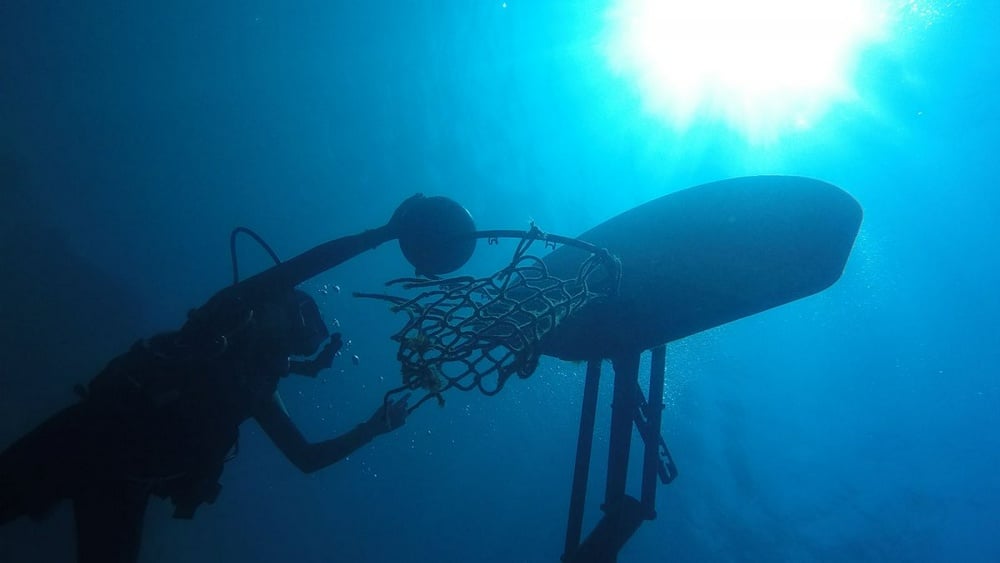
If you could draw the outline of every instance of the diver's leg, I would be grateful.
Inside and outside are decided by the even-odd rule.
[[[136,485],[127,481],[115,481],[97,485],[79,493],[74,499],[78,563],[135,563],[138,559],[144,515],[148,499],[148,492],[139,490]]]
[[[0,525],[23,515],[38,519],[45,516],[60,499],[68,497],[76,486],[87,477],[86,462],[90,447],[87,437],[95,419],[91,411],[80,405],[75,405],[61,411],[44,422],[0,453]]]

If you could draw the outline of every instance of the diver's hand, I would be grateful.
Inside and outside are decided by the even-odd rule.
[[[409,393],[398,400],[390,400],[384,405],[378,408],[365,424],[372,436],[373,437],[392,431],[404,425],[408,412],[408,407],[407,402],[410,395]]]
[[[341,333],[337,332],[331,335],[326,345],[313,360],[322,369],[327,369],[331,367],[333,359],[343,347],[343,341]]]
[[[331,367],[333,359],[342,347],[343,345],[342,337],[340,333],[334,333],[321,351],[312,360],[289,360],[289,372],[310,377],[315,377],[322,371]]]

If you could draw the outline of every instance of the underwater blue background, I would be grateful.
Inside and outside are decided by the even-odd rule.
[[[677,133],[641,111],[636,92],[609,70],[594,46],[604,26],[605,2],[339,2],[74,2],[9,0],[0,5],[0,323],[0,448],[73,400],[71,391],[137,338],[179,326],[187,312],[229,281],[228,232],[236,225],[252,226],[286,258],[328,239],[383,224],[398,203],[415,192],[450,196],[469,208],[480,228],[524,228],[531,219],[548,231],[572,236],[633,206],[675,190],[726,177],[768,173],[807,175],[840,185],[862,203],[865,221],[842,280],[824,293],[669,344],[664,433],[682,474],[658,493],[658,519],[645,524],[623,551],[619,561],[1000,561],[1000,413],[997,232],[1000,63],[999,13],[991,3],[941,3],[933,22],[914,18],[895,39],[866,51],[855,76],[861,103],[836,105],[820,124],[761,147],[721,125],[703,124]],[[545,359],[531,379],[511,382],[496,398],[454,391],[443,409],[425,405],[400,429],[323,472],[300,475],[250,421],[242,429],[241,456],[226,467],[222,497],[190,522],[172,520],[166,502],[150,504],[141,561],[340,561],[553,562],[561,555],[585,366]],[[337,318],[361,364],[344,359],[316,380],[290,379],[281,385],[287,407],[314,441],[348,429],[367,417],[399,377],[390,336],[402,323],[380,303],[350,297],[412,270],[391,243],[306,283],[329,319]],[[72,515],[65,505],[43,524],[23,519],[0,529],[0,561],[69,561],[72,553]],[[611,376],[602,379],[586,530],[596,521],[604,474]],[[480,247],[464,273],[489,273],[509,257],[507,247]],[[247,245],[241,257],[246,272],[266,266],[264,255]]]

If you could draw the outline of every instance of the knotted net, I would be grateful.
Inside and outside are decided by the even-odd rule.
[[[433,397],[443,406],[443,392],[454,387],[466,391],[476,389],[489,396],[497,394],[512,375],[527,379],[537,368],[543,338],[584,306],[616,293],[621,270],[619,261],[606,251],[580,241],[545,234],[533,226],[531,230],[517,235],[520,239],[509,264],[490,276],[478,278],[467,276],[444,279],[401,278],[386,283],[388,287],[419,292],[410,298],[397,295],[360,293],[354,295],[391,302],[393,312],[406,312],[409,320],[391,338],[399,344],[397,357],[401,364],[402,385],[386,393],[385,401],[400,393],[423,392],[423,396],[411,407],[410,412]],[[555,246],[554,240],[580,247],[590,252],[571,279],[561,279],[550,273],[546,263],[527,252],[536,240],[543,240],[546,246]],[[596,279],[602,280],[601,287],[609,290],[594,290]],[[487,236],[493,245],[497,236]]]

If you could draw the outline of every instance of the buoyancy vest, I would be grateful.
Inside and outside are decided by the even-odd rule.
[[[222,488],[218,482],[225,462],[233,456],[238,443],[238,428],[262,402],[270,400],[281,377],[287,373],[288,357],[268,354],[245,342],[224,339],[208,343],[194,342],[181,330],[135,343],[129,351],[111,361],[89,384],[86,400],[120,418],[127,426],[118,438],[121,477],[146,484],[150,492],[173,501],[177,518],[191,518],[199,504],[213,502]]]

